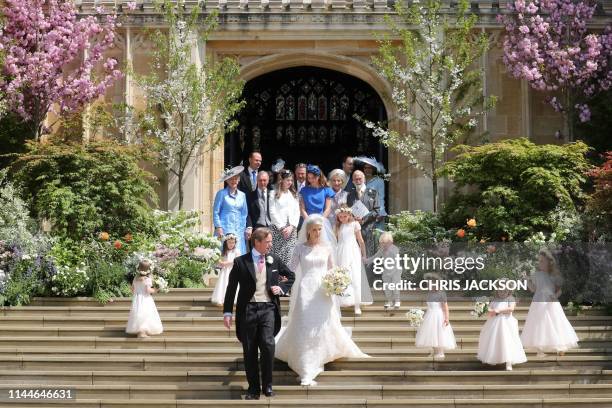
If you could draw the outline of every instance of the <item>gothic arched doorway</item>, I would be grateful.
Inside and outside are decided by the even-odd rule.
[[[225,166],[245,163],[250,151],[257,150],[262,152],[264,169],[269,169],[278,157],[284,159],[290,169],[299,162],[319,164],[326,174],[332,169],[341,167],[342,157],[361,155],[374,156],[387,167],[387,149],[352,115],[357,114],[372,121],[386,121],[387,117],[383,102],[375,90],[367,83],[355,77],[336,71],[315,67],[298,67],[274,71],[255,78],[247,82],[243,94],[247,104],[238,116],[239,126],[225,137]]]

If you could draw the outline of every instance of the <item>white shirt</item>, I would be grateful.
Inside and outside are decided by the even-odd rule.
[[[288,191],[281,194],[279,198],[276,198],[276,191],[271,195],[270,210],[270,216],[273,224],[280,229],[284,228],[287,224],[287,222],[291,225],[297,228],[299,221],[300,214],[298,201],[291,192]]]

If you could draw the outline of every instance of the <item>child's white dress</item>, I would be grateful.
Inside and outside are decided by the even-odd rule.
[[[216,284],[211,297],[211,302],[216,305],[222,305],[224,304],[226,289],[228,285],[229,281],[229,277],[233,264],[232,265],[221,268]],[[227,252],[227,254],[223,257],[223,261],[232,261],[237,257],[241,255],[237,247],[232,250]],[[237,297],[238,290],[236,293],[236,299]],[[235,299],[234,303],[237,301]]]
[[[362,226],[357,222],[353,221],[348,223],[340,225],[338,233],[338,241],[336,251],[336,257],[337,265],[348,269],[351,277],[351,284],[347,289],[344,296],[340,297],[340,306],[369,305],[373,302],[371,291],[367,279],[364,266],[362,260],[362,256],[356,236],[356,231],[360,231]]]
[[[518,364],[528,361],[519,336],[518,320],[511,314],[501,313],[497,315],[488,318],[480,332],[479,338],[477,358],[484,363],[493,365],[503,363]],[[515,305],[515,299],[511,296],[505,299],[492,301],[489,306],[489,310],[500,309],[506,309]]]
[[[130,312],[125,333],[134,334],[142,332],[149,335],[159,334],[163,332],[163,326],[154,301],[153,297],[148,293],[147,289],[152,287],[152,280],[150,276],[143,279],[138,277],[133,280],[134,293]]]
[[[450,324],[444,327],[444,315],[443,304],[447,301],[445,292],[440,291],[430,292],[427,297],[427,309],[420,327],[417,332],[415,341],[416,347],[427,348],[436,348],[448,350],[456,348],[456,343],[454,333]]]
[[[560,285],[550,274],[538,270],[531,279],[536,289],[521,335],[521,340],[525,348],[532,348],[544,352],[554,352],[565,351],[571,348],[576,348],[579,340],[555,295],[556,287]]]

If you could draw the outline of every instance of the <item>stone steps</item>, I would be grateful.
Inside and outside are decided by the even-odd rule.
[[[485,367],[479,370],[443,371],[419,370],[349,370],[325,371],[316,378],[319,385],[416,385],[429,384],[446,385],[450,384],[481,385],[500,385],[563,384],[612,384],[612,370],[592,369],[522,369],[517,365],[514,371],[496,370]],[[0,384],[43,385],[120,385],[128,384],[133,385],[147,384],[152,385],[210,385],[220,387],[240,385],[244,386],[246,382],[244,371],[227,369],[223,370],[191,370],[149,371],[137,370],[115,371],[104,370],[94,371],[56,370],[52,371],[40,370],[0,370]],[[274,385],[299,385],[299,380],[293,371],[274,371]]]
[[[231,344],[239,348],[240,344],[234,335],[229,336],[207,337],[209,336],[195,337],[157,336],[144,339],[138,339],[134,337],[107,337],[85,336],[67,336],[12,336],[0,337],[0,347],[61,347],[68,346],[81,349],[92,348],[107,348],[138,349],[146,350],[151,349],[163,349],[170,350],[178,348],[182,349],[187,348],[192,349],[204,346],[224,348]],[[400,348],[414,348],[414,337],[358,337],[354,336],[353,340],[361,347],[370,347],[385,348],[393,350]],[[612,348],[612,340],[603,338],[581,338],[578,348]],[[458,349],[475,349],[478,344],[478,336],[456,337]]]
[[[14,315],[0,316],[0,327],[11,326],[30,326],[34,327],[57,326],[126,326],[129,313],[127,309],[124,313],[107,316],[104,311],[97,313],[90,313],[86,315],[50,316],[44,315],[32,316]],[[361,326],[376,327],[411,327],[404,314],[391,316],[346,316],[341,318],[343,326],[357,327]],[[177,316],[173,315],[161,316],[164,327],[194,326],[203,327],[218,327],[222,325],[222,317],[220,313],[215,316]],[[596,326],[603,327],[612,327],[612,317],[604,316],[570,316],[569,319],[574,327]],[[471,316],[462,316],[458,314],[451,314],[451,324],[453,328],[485,324],[486,318],[475,318]],[[516,317],[520,325],[524,324],[526,315]]]
[[[295,386],[291,385],[275,387],[276,399],[310,399],[327,398],[340,399],[349,398],[390,399],[408,398],[425,399],[441,398],[450,399],[514,399],[518,393],[523,398],[589,398],[596,392],[599,398],[612,398],[612,384],[540,384],[518,385],[425,385],[319,385],[312,387]],[[134,385],[122,384],[120,385],[76,385],[72,387],[78,398],[83,399],[175,399],[179,400],[192,399],[208,400],[215,399],[239,399],[247,390],[246,384],[223,387],[196,384],[176,385]],[[32,386],[17,386],[1,385],[0,394],[8,390],[25,389]]]
[[[120,371],[140,370],[149,371],[191,370],[244,370],[243,357],[205,357],[149,356],[145,357],[131,356],[48,356],[17,355],[0,357],[0,370],[75,370],[86,371],[90,370],[101,371],[111,370]],[[373,370],[377,371],[410,369],[421,370],[475,370],[482,367],[475,354],[469,355],[461,355],[453,354],[443,359],[426,356],[377,356],[369,358],[343,358],[327,364],[325,370]],[[544,368],[596,367],[612,368],[612,355],[549,355],[545,357],[533,357],[528,361],[520,365],[521,369],[526,368]],[[275,369],[282,371],[290,370],[286,363],[276,360]]]
[[[362,316],[355,316],[352,308],[342,309],[343,325],[351,328],[355,342],[373,358],[341,359],[326,365],[326,370],[317,379],[319,386],[301,387],[296,375],[284,362],[276,361],[274,376],[276,398],[256,401],[241,401],[247,386],[243,369],[241,347],[232,330],[223,329],[220,308],[209,303],[212,288],[175,290],[155,297],[166,331],[161,335],[139,340],[124,333],[132,299],[120,298],[103,306],[91,298],[36,298],[33,306],[0,308],[0,407],[7,407],[110,407],[160,408],[165,407],[240,407],[253,405],[271,407],[346,407],[545,408],[612,407],[612,318],[601,308],[587,309],[569,318],[581,340],[579,347],[560,357],[553,353],[541,358],[528,349],[528,362],[514,367],[513,371],[482,365],[476,358],[478,336],[485,319],[471,317],[473,302],[468,299],[450,301],[451,320],[459,348],[448,352],[444,361],[430,356],[430,350],[414,348],[415,329],[409,326],[404,314],[412,307],[425,307],[422,293],[408,294],[400,310],[384,311],[381,293],[374,292],[375,304],[363,308]],[[2,398],[11,388],[70,388],[76,393],[75,400],[11,401]],[[530,304],[526,299],[516,309],[515,315],[522,326]],[[288,308],[288,298],[282,300],[283,316]]]
[[[183,348],[156,349],[124,348],[90,348],[86,346],[78,347],[64,347],[60,345],[52,347],[41,347],[37,346],[29,347],[0,347],[0,358],[7,356],[31,356],[77,357],[106,356],[110,357],[129,356],[143,358],[155,356],[200,358],[223,357],[242,358],[242,349],[237,342],[235,347]],[[371,356],[378,357],[428,357],[432,350],[421,348],[389,348],[361,347],[362,351]],[[612,348],[579,348],[568,350],[564,356],[597,356],[612,355]],[[476,355],[477,348],[466,348],[446,351],[446,358],[470,358]],[[527,350],[526,353],[529,359],[537,359],[536,352]],[[547,358],[555,355],[549,354]],[[542,361],[546,361],[543,357]]]
[[[3,325],[0,333],[0,337],[25,336],[59,337],[82,336],[113,337],[125,337],[125,325],[101,326],[38,326],[15,326]],[[190,325],[164,326],[164,332],[157,337],[235,337],[234,325],[231,330],[225,329],[220,321],[216,324],[209,326]],[[418,328],[413,327],[387,326],[383,327],[360,325],[353,327],[346,325],[352,329],[353,336],[366,338],[371,337],[377,338],[384,337],[402,337],[414,339]],[[575,331],[580,339],[603,339],[612,341],[612,326],[575,326]],[[456,337],[478,337],[482,326],[478,325],[452,327]]]
[[[268,407],[284,407],[305,408],[338,406],[344,408],[401,408],[405,407],[414,408],[482,408],[581,408],[585,407],[602,408],[609,408],[612,403],[612,398],[576,398],[572,399],[556,398],[539,398],[507,400],[493,399],[438,399],[434,400],[420,399],[387,399],[383,400],[369,399],[344,399],[335,401],[331,405],[329,399],[265,399],[257,401],[222,400],[165,400],[153,399],[131,400],[119,400],[95,399],[91,400],[77,399],[73,404],[83,408],[125,408],[129,407],[156,408],[207,407],[239,408],[247,406]],[[73,405],[63,401],[47,402],[29,402],[3,405],[4,408],[32,407],[41,408],[55,408]]]

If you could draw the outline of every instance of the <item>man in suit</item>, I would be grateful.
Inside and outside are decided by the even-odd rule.
[[[351,156],[345,156],[343,159],[342,165],[342,169],[345,173],[347,182],[346,183],[344,187],[347,191],[348,190],[354,187],[352,180],[352,173],[354,169],[354,164],[353,157]]]
[[[370,212],[365,217],[355,219],[364,227],[371,223],[375,222],[379,214],[379,203],[377,191],[366,186],[365,175],[362,171],[357,170],[353,172],[352,178],[353,184],[346,189],[348,193],[347,198],[347,205],[352,206],[358,200],[362,202]]]
[[[257,179],[257,187],[254,191],[247,193],[248,216],[247,221],[247,226],[252,231],[262,227],[269,227],[271,224],[270,209],[270,202],[273,192],[273,191],[268,188],[269,184],[269,175],[267,171],[259,171]]]
[[[294,186],[296,190],[298,194],[302,188],[306,185],[307,171],[307,165],[303,163],[299,163],[295,166],[294,177]]]
[[[357,200],[361,201],[370,212],[362,218],[354,217],[361,225],[362,233],[366,246],[366,251],[367,257],[371,257],[377,250],[378,244],[375,232],[377,222],[380,208],[377,191],[366,186],[365,174],[359,170],[354,170],[352,177],[353,185],[347,189],[348,193],[347,198],[347,205],[352,207]],[[375,277],[370,268],[365,272],[371,285]]]
[[[249,388],[245,399],[259,399],[261,391],[268,397],[274,396],[272,385],[272,376],[275,348],[275,335],[280,331],[281,323],[279,296],[283,296],[290,290],[295,278],[294,273],[278,258],[268,254],[272,247],[272,232],[266,228],[260,228],[252,234],[252,251],[235,259],[229,278],[224,304],[224,326],[229,330],[231,326],[233,305],[238,285],[239,287],[235,317],[237,338],[242,343],[245,368]],[[261,354],[261,383],[259,373],[258,350]]]
[[[238,190],[243,191],[248,197],[248,193],[255,190],[257,186],[257,176],[262,163],[262,156],[258,151],[253,151],[250,155],[248,160],[249,164],[240,175],[240,182],[238,186]]]

